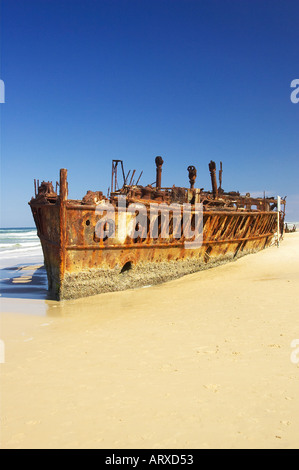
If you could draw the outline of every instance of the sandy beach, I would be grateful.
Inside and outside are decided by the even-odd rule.
[[[299,232],[286,234],[279,248],[273,246],[261,252],[246,256],[232,263],[184,277],[161,285],[61,302],[46,300],[43,282],[38,275],[38,265],[18,271],[14,282],[18,284],[19,295],[4,294],[1,299],[1,340],[5,350],[1,368],[1,449],[77,448],[128,449],[275,448],[298,448],[299,424],[299,355],[291,345],[292,340],[299,339]]]

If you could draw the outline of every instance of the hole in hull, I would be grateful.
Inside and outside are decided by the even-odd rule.
[[[121,270],[121,274],[127,272],[132,269],[133,265],[131,261],[129,261],[125,263]]]

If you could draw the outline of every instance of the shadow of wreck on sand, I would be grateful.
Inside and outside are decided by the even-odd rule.
[[[0,287],[1,297],[5,298],[36,299],[46,300],[49,298],[48,293],[48,284],[45,266],[41,265],[21,264],[22,265],[17,265],[0,269]]]

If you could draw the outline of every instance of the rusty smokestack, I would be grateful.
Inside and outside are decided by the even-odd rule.
[[[68,195],[67,175],[67,169],[60,169],[60,181],[59,185],[60,189],[60,199],[63,201],[67,199]]]
[[[222,174],[223,172],[222,167],[222,163],[220,160],[220,164],[219,177],[219,190],[222,190]]]
[[[218,191],[216,175],[216,165],[214,161],[210,161],[209,166],[209,167],[211,178],[212,185],[213,197],[216,198],[218,197]]]
[[[190,188],[193,189],[194,189],[194,186],[197,174],[197,171],[195,167],[191,165],[192,166],[188,166],[187,171],[189,172],[189,176]]]
[[[156,167],[156,188],[160,189],[161,187],[161,180],[162,170],[163,160],[161,156],[157,156],[155,159]]]

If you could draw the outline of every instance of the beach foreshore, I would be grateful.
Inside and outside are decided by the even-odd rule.
[[[1,389],[1,449],[69,448],[130,449],[272,448],[298,448],[299,422],[298,392],[299,388],[299,232],[286,234],[279,248],[275,246],[225,265],[199,272],[159,285],[59,302],[47,300],[43,268],[38,264],[8,271],[9,285],[1,296],[1,343],[3,351],[0,367]]]

